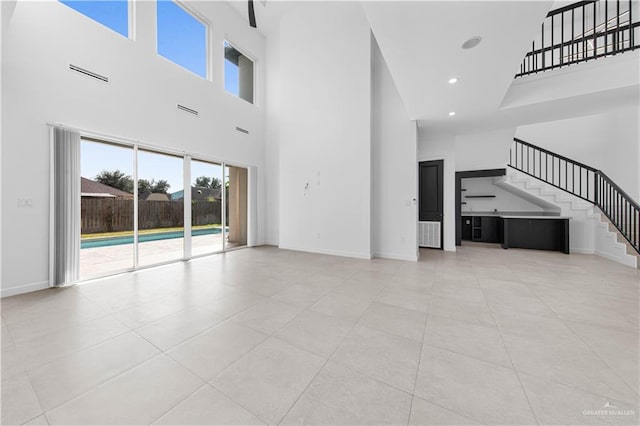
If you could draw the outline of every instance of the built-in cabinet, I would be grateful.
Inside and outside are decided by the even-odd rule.
[[[557,217],[541,216],[537,217],[517,216],[487,216],[475,215],[473,216],[462,216],[462,240],[491,243],[501,243],[503,248],[523,248],[560,251],[569,254],[569,219],[565,217]]]
[[[483,242],[494,243],[498,243],[502,241],[502,220],[500,217],[484,216],[462,216],[462,240]]]

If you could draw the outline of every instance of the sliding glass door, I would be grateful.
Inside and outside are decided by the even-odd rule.
[[[137,158],[138,196],[138,266],[146,266],[180,259],[184,257],[184,221],[183,176],[183,157],[176,156],[139,149]]]
[[[103,141],[84,136],[81,139],[81,203],[80,280],[102,276],[124,271],[223,251],[248,245],[248,169],[184,155],[157,151],[150,148]],[[185,239],[185,217],[190,232]]]
[[[130,147],[83,138],[80,145],[81,155],[80,165],[81,175],[81,239],[80,244],[79,275],[81,280],[134,268],[134,198],[133,189],[134,149]]]
[[[192,227],[191,234],[191,255],[196,256],[223,251],[222,215],[223,181],[222,164],[197,160],[191,160],[190,168],[191,172],[191,223]]]

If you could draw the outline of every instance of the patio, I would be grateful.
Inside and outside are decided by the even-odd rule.
[[[133,244],[118,245],[80,249],[80,276],[82,280],[105,275],[109,273],[131,269],[133,265]],[[144,242],[139,244],[139,266],[146,266],[175,260],[183,258],[184,238],[174,238],[161,240]],[[192,257],[222,251],[222,234],[209,234],[208,235],[192,236]]]

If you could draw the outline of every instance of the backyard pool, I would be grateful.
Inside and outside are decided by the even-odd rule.
[[[81,240],[81,249],[111,246],[117,245],[132,244],[134,239],[132,235],[130,236],[125,236],[109,237]],[[171,231],[169,232],[157,232],[139,235],[138,239],[140,243],[160,240],[180,238],[184,237],[183,231]],[[192,236],[197,236],[215,234],[221,234],[221,228],[208,228],[206,229],[198,229],[192,230]]]

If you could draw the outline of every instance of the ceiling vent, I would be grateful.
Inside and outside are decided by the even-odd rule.
[[[69,69],[100,81],[104,82],[109,83],[109,78],[105,76],[96,73],[72,64],[69,64]]]
[[[249,131],[243,128],[235,126],[237,127],[235,129],[240,132],[247,134],[249,134]]]
[[[196,110],[192,109],[180,104],[177,104],[177,108],[181,110],[197,116],[199,115],[199,112]]]

